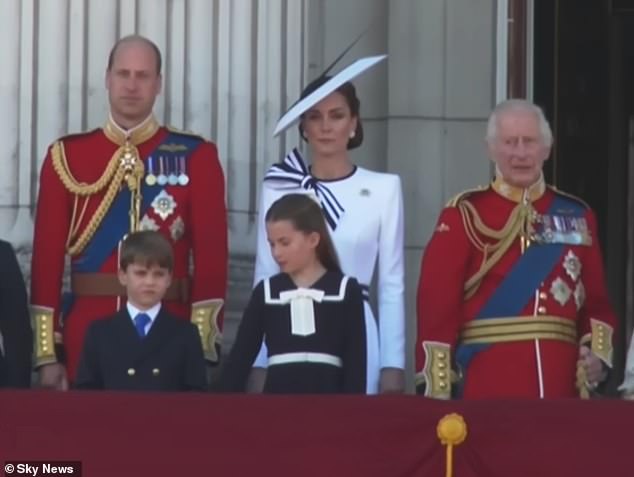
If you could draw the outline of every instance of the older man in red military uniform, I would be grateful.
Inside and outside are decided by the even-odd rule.
[[[418,337],[416,347],[417,391],[434,398],[560,397],[586,396],[605,378],[612,363],[612,337],[616,319],[608,299],[594,213],[580,200],[557,191],[544,183],[542,167],[551,152],[552,132],[541,110],[526,100],[509,100],[498,105],[489,119],[487,138],[490,155],[496,166],[496,179],[489,187],[461,193],[443,210],[423,258],[418,291]]]
[[[106,76],[111,114],[104,127],[87,133],[64,137],[51,145],[42,167],[34,235],[32,271],[32,319],[35,331],[35,356],[42,386],[65,389],[74,376],[86,329],[91,321],[110,315],[125,304],[125,291],[117,282],[118,250],[122,238],[132,230],[152,229],[162,232],[173,244],[175,257],[174,282],[166,294],[165,305],[173,314],[193,321],[198,326],[207,360],[216,361],[221,329],[221,309],[224,303],[227,273],[227,230],[223,175],[215,145],[199,137],[160,127],[152,114],[155,99],[161,90],[161,55],[155,44],[139,35],[120,39],[111,51]],[[71,294],[64,304],[61,291],[66,254],[71,258]],[[193,262],[193,276],[190,284],[190,255]]]

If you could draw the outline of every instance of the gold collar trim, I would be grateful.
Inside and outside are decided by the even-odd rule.
[[[527,188],[520,188],[509,184],[502,178],[501,174],[497,174],[497,175],[491,186],[497,193],[510,200],[517,203],[526,202],[532,202],[540,198],[544,194],[546,187],[544,177],[542,172],[539,179],[534,184]]]
[[[110,113],[108,120],[103,129],[107,138],[122,147],[127,141],[133,145],[137,145],[146,141],[154,135],[160,127],[153,114],[151,115],[138,125],[131,129],[125,130],[116,123]]]

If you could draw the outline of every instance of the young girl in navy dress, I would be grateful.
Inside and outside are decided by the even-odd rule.
[[[263,339],[268,349],[268,371],[264,387],[264,393],[364,393],[366,389],[366,346],[363,299],[361,288],[355,279],[343,275],[319,204],[306,194],[288,194],[274,202],[265,216],[267,234],[272,254],[282,272],[260,281],[254,290],[241,322],[235,342],[220,379],[220,388],[225,391],[244,391],[248,375]]]

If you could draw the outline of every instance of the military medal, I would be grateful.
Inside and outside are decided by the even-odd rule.
[[[178,177],[178,183],[182,186],[186,186],[189,182],[189,178],[187,174],[186,173],[186,165],[185,158],[184,156],[180,156],[179,161],[180,159],[180,173]]]
[[[157,178],[154,174],[153,161],[153,159],[151,155],[148,159],[148,173],[146,176],[145,181],[148,186],[154,186],[157,182]]]
[[[177,158],[175,157],[168,157],[168,170],[169,168],[168,183],[171,185],[177,185],[178,183],[178,177],[176,173],[177,164],[174,163]]]
[[[151,204],[152,208],[157,215],[164,221],[173,213],[176,208],[176,202],[173,196],[167,193],[164,188],[154,199]]]
[[[167,177],[164,172],[165,170],[164,160],[164,156],[159,156],[159,174],[157,177],[157,181],[160,186],[162,186],[166,185],[168,181]]]
[[[561,277],[557,277],[551,284],[550,292],[554,299],[563,307],[564,307],[570,298],[573,293],[568,285]]]
[[[535,222],[535,230],[534,239],[539,243],[547,244],[550,243],[557,243],[588,246],[592,244],[592,238],[589,232],[585,218],[561,215],[541,215]]]
[[[578,258],[572,250],[569,250],[566,256],[565,255],[563,266],[567,274],[573,281],[577,282],[581,274],[582,266],[580,259]]]

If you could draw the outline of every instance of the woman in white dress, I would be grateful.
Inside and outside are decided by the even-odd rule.
[[[366,299],[365,314],[367,345],[367,390],[368,394],[404,391],[405,338],[403,256],[403,217],[401,184],[398,175],[376,172],[354,165],[347,151],[362,145],[363,131],[359,115],[360,104],[353,84],[348,81],[337,87],[337,77],[322,76],[307,86],[302,93],[302,99],[311,98],[317,92],[318,101],[313,104],[309,102],[300,116],[299,130],[302,137],[309,145],[311,160],[310,169],[305,163],[297,150],[292,151],[282,162],[271,167],[264,180],[259,208],[257,250],[254,284],[280,271],[272,257],[266,235],[264,217],[271,204],[283,194],[301,191],[314,194],[321,203],[344,273],[357,279],[367,292],[378,263],[377,293],[378,297],[378,314],[374,314]],[[256,390],[264,380],[267,355],[264,346],[255,362],[250,383],[250,390]],[[335,85],[328,94],[329,85]]]

